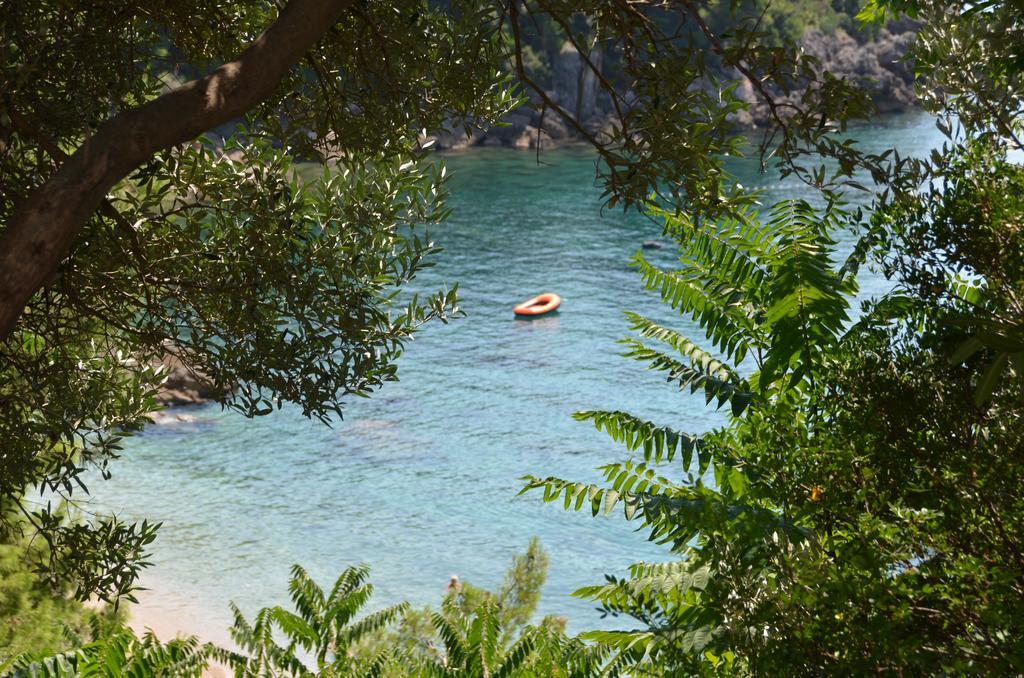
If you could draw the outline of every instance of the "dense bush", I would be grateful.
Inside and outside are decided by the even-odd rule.
[[[801,177],[822,193],[818,205],[789,201],[756,211],[723,186],[723,206],[648,207],[682,251],[678,269],[658,269],[640,255],[634,260],[647,286],[704,331],[703,341],[639,316],[631,316],[638,338],[625,341],[629,354],[684,390],[703,392],[709,405],[728,406],[729,424],[697,435],[621,412],[579,413],[639,457],[604,466],[607,485],[588,485],[555,478],[531,478],[529,486],[569,508],[608,512],[618,505],[676,557],[668,563],[635,565],[628,576],[579,591],[613,614],[634,618],[634,630],[584,635],[631,658],[631,672],[667,675],[727,672],[784,675],[895,673],[1011,675],[1024,671],[1024,492],[1024,394],[1020,382],[1024,363],[1024,272],[1021,131],[1024,126],[1024,88],[1019,47],[1024,23],[1010,4],[986,2],[983,11],[952,4],[876,3],[863,16],[880,20],[894,9],[911,12],[922,24],[913,52],[920,91],[946,137],[945,145],[918,159],[859,151],[855,141],[817,139],[779,161],[783,172]],[[893,284],[892,292],[855,308],[856,272],[866,264],[885,274]],[[839,251],[833,236],[842,227],[860,236],[852,252]],[[794,117],[778,121],[784,138],[809,131]],[[857,193],[870,209],[850,206]]]
[[[104,635],[117,625],[121,615],[110,608],[96,606],[90,607],[72,597],[66,586],[54,588],[39,578],[38,574],[28,567],[28,563],[45,557],[45,546],[39,543],[30,543],[15,535],[9,535],[0,545],[0,672],[16,657],[25,654],[43,656],[61,652],[97,636]]]

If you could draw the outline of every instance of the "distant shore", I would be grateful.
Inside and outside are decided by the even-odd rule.
[[[598,77],[572,44],[566,42],[559,53],[552,56],[550,82],[545,85],[546,102],[534,94],[531,106],[524,106],[505,115],[501,125],[467,134],[460,129],[432,135],[436,150],[454,151],[491,146],[536,150],[549,150],[568,143],[580,143],[585,137],[574,127],[576,123],[589,134],[598,135],[621,123],[619,105],[628,108],[638,95],[628,90],[620,92],[621,100],[616,104],[609,93],[598,84]],[[880,114],[909,112],[917,107],[913,68],[904,58],[916,38],[917,23],[901,19],[880,28],[873,39],[857,38],[841,29],[826,32],[816,28],[808,29],[799,42],[806,54],[818,60],[822,71],[865,88]],[[737,93],[747,106],[728,118],[738,134],[750,133],[774,124],[771,111],[751,82],[737,71],[727,70],[715,74],[723,81],[734,80],[738,85]],[[787,92],[772,91],[775,100],[799,104],[803,91]],[[577,121],[571,126],[547,105],[547,101],[556,103]],[[603,64],[602,51],[590,54],[589,63]]]

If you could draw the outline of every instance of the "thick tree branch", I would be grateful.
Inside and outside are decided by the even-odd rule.
[[[225,64],[206,77],[185,84],[137,108],[119,113],[99,127],[53,174],[18,206],[0,236],[0,340],[8,338],[29,299],[49,280],[68,251],[77,233],[93,212],[102,205],[108,191],[157,152],[194,139],[202,133],[239,116],[271,96],[289,69],[330,29],[353,0],[292,0],[280,13],[278,19],[234,61]]]
[[[69,157],[54,141],[35,128],[14,107],[9,107],[8,111],[11,121],[13,130],[26,138],[30,139],[49,155],[55,164],[55,170],[59,168]],[[102,201],[99,208],[101,214],[113,221],[129,239],[133,252],[137,257],[143,251],[137,233],[122,213],[118,211],[111,201],[105,197]]]

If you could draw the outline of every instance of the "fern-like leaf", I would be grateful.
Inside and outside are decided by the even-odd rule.
[[[704,441],[700,438],[676,431],[668,427],[662,427],[620,411],[581,411],[574,414],[574,418],[580,421],[591,421],[597,429],[605,432],[616,442],[625,444],[628,450],[633,451],[642,448],[645,461],[659,463],[663,461],[673,462],[677,455],[681,457],[683,466],[688,469],[691,464],[694,451],[701,452],[707,447]]]
[[[631,262],[638,268],[643,283],[647,288],[658,292],[663,300],[673,309],[691,316],[705,332],[707,338],[722,351],[736,352],[739,346],[745,354],[747,343],[753,338],[755,325],[743,291],[725,282],[710,285],[692,270],[669,272],[648,263],[641,255],[636,255]]]
[[[460,666],[465,664],[468,654],[468,650],[458,630],[450,620],[440,613],[434,613],[431,618],[433,624],[445,647],[445,652],[449,665]]]
[[[502,661],[495,672],[492,674],[494,678],[508,678],[521,668],[534,652],[535,646],[535,638],[533,632],[527,632],[506,652]]]
[[[343,628],[337,637],[337,648],[339,652],[356,643],[367,636],[381,630],[396,621],[409,610],[409,604],[403,602],[368,615],[360,620]]]
[[[668,381],[677,383],[678,387],[683,390],[688,389],[692,393],[703,389],[706,402],[710,404],[715,399],[719,408],[729,401],[735,416],[739,416],[753,400],[754,395],[745,381],[740,381],[729,368],[718,361],[710,361],[704,364],[694,365],[685,364],[634,339],[624,339],[621,343],[627,347],[625,356],[647,364],[648,369],[666,372]]]

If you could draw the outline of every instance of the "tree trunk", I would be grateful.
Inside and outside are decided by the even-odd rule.
[[[287,72],[330,29],[353,0],[292,0],[280,13],[276,21],[232,62],[224,64],[210,75],[178,87],[137,108],[121,112],[102,124],[49,178],[18,205],[0,237],[0,342],[10,336],[29,299],[52,277],[80,229],[101,204],[109,190],[157,152],[193,139],[208,130],[235,118],[271,96]]]

